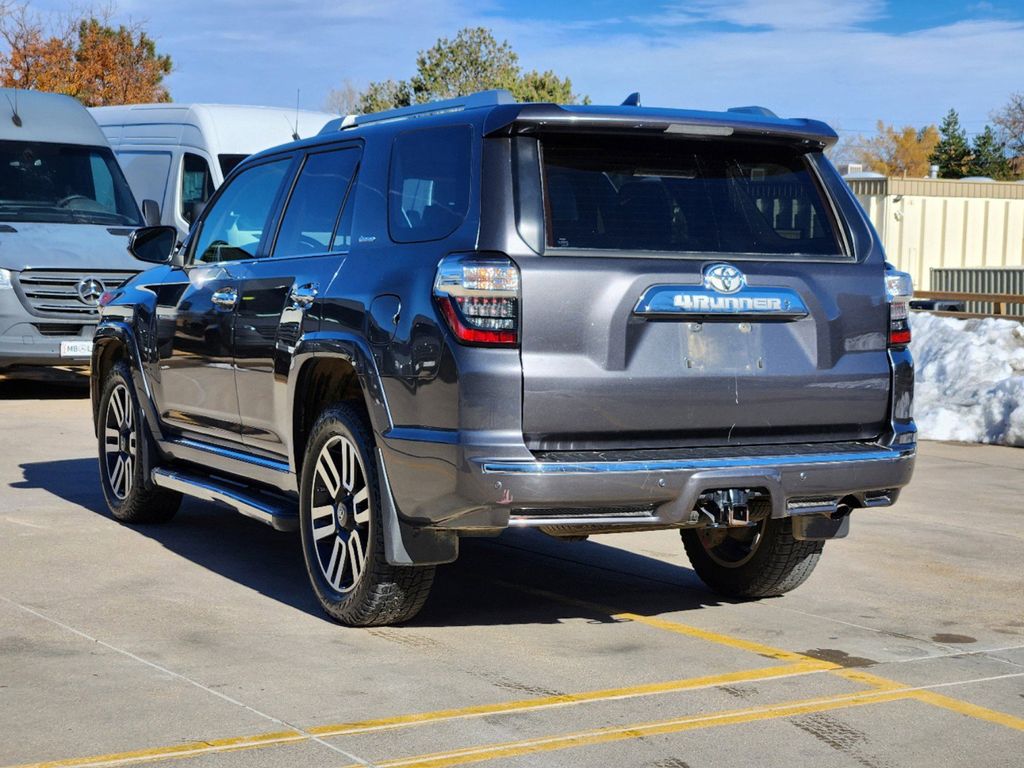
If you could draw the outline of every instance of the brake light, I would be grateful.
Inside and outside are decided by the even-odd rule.
[[[434,285],[434,296],[443,317],[456,338],[464,344],[488,346],[515,346],[519,343],[519,269],[508,257],[501,254],[453,254],[442,260],[438,268]]]
[[[889,317],[888,346],[893,347],[900,347],[905,346],[911,342],[911,330],[909,324],[909,302],[913,294],[913,287],[911,275],[888,268],[885,274],[885,284],[887,297],[889,305]]]

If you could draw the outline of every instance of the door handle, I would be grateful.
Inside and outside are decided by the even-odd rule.
[[[211,299],[212,303],[219,308],[224,309],[230,309],[234,307],[238,299],[238,294],[236,289],[232,287],[225,287],[213,292]]]
[[[289,296],[292,302],[292,308],[302,310],[308,309],[313,304],[318,293],[318,283],[308,283],[308,284],[293,287]]]

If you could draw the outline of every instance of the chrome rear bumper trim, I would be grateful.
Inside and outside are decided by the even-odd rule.
[[[482,471],[486,474],[588,474],[609,472],[618,473],[663,472],[728,468],[743,468],[820,465],[890,461],[913,457],[915,447],[907,446],[897,449],[880,448],[872,451],[743,457],[696,459],[665,459],[645,461],[559,462],[499,461],[482,460]]]

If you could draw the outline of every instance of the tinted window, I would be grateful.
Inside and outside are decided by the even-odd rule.
[[[218,159],[222,173],[222,178],[226,178],[237,165],[249,155],[242,154],[219,154]]]
[[[329,252],[345,198],[359,159],[359,150],[354,147],[340,150],[311,154],[306,161],[296,183],[283,219],[273,254],[284,256]],[[342,234],[335,243],[335,249],[348,249],[348,240]]]
[[[391,160],[389,194],[389,225],[392,239],[398,242],[414,242],[440,239],[452,233],[463,221],[468,210],[470,186],[471,133],[468,125],[419,130],[400,134],[395,140]]]
[[[214,186],[208,162],[203,157],[190,153],[184,153],[183,158],[181,186],[180,214],[182,218],[191,223],[194,204],[206,202],[213,196]]]
[[[139,226],[141,221],[136,203],[112,152],[106,148],[38,142],[0,141],[0,220],[124,225]]]
[[[254,257],[267,224],[276,195],[291,161],[290,157],[245,169],[228,184],[206,213],[197,241],[194,260],[207,263],[250,258]]]
[[[548,245],[552,247],[726,253],[837,255],[841,252],[827,208],[802,154],[783,146],[718,142],[691,142],[662,138],[604,139],[569,137],[542,142],[544,170]]]

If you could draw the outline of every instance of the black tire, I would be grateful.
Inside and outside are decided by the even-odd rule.
[[[325,612],[338,622],[350,626],[379,626],[407,622],[421,609],[428,596],[435,570],[433,566],[391,566],[385,558],[379,478],[373,434],[364,413],[353,405],[341,403],[325,408],[313,426],[306,448],[300,482],[300,527],[306,568],[314,591]]]
[[[181,494],[153,485],[146,472],[155,465],[156,449],[145,428],[134,386],[130,369],[126,363],[120,362],[111,369],[103,383],[99,405],[97,425],[100,479],[107,505],[113,517],[122,522],[134,524],[149,524],[166,522],[174,516],[181,503]]]
[[[720,530],[708,529],[684,529],[680,531],[685,550],[696,573],[707,586],[726,597],[740,599],[754,599],[781,595],[796,588],[808,578],[819,560],[824,541],[803,541],[793,538],[790,520],[766,517],[755,527]]]

